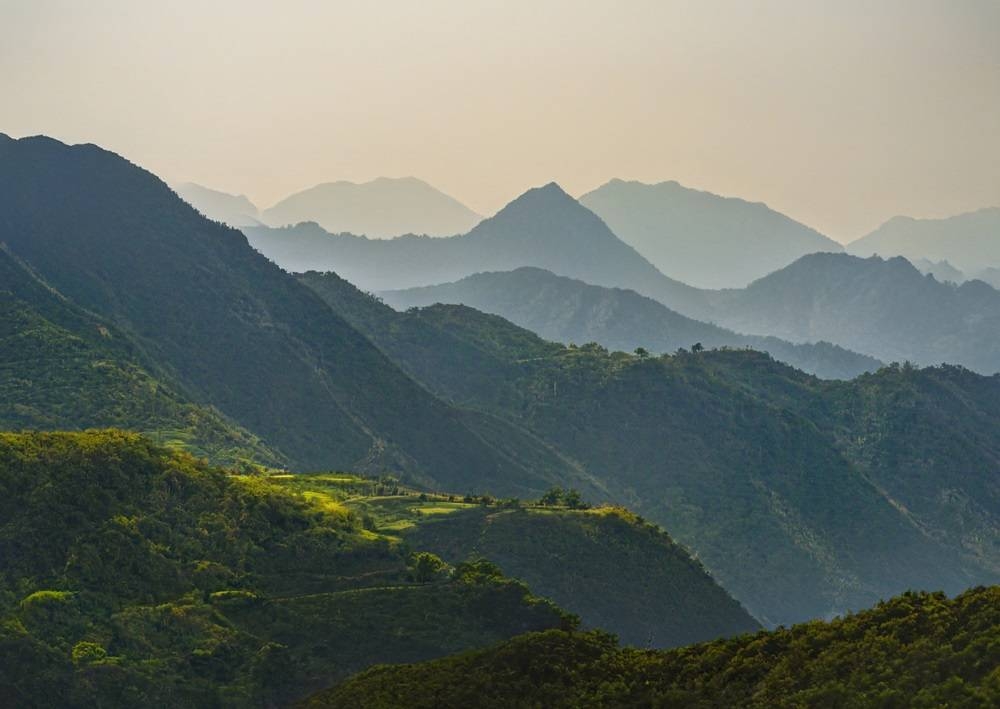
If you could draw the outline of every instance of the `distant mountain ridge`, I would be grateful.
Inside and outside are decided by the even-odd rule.
[[[208,218],[224,223],[236,228],[260,224],[260,216],[258,208],[245,195],[233,195],[197,184],[188,182],[172,186],[179,196]]]
[[[944,363],[961,364],[984,374],[1000,372],[1000,292],[979,280],[968,281],[958,285],[938,282],[933,276],[922,274],[905,258],[862,258],[846,254],[813,254],[740,290],[717,291],[711,296],[715,322],[741,332],[772,335],[795,342],[827,341],[888,361],[909,361],[923,366]]]
[[[417,178],[380,178],[364,183],[341,181],[320,184],[287,197],[262,213],[262,221],[277,226],[313,222],[334,233],[348,232],[380,239],[412,234],[442,237],[465,233],[483,218],[455,199]]]
[[[669,353],[698,344],[708,348],[725,347],[742,348],[749,347],[768,352],[775,358],[804,371],[826,378],[852,378],[864,372],[877,370],[883,364],[876,359],[856,354],[828,344],[792,344],[772,337],[746,336],[680,315],[658,302],[629,290],[605,288],[588,284],[532,267],[523,267],[513,271],[475,274],[453,283],[396,291],[385,291],[379,294],[388,304],[400,310],[431,305],[435,303],[460,304],[500,316],[549,340],[565,343],[596,342],[613,350],[631,351],[641,347],[653,353]]]
[[[699,290],[665,276],[635,250],[623,242],[594,214],[553,183],[529,190],[464,235],[441,239],[408,236],[387,240],[373,240],[346,234],[329,234],[316,225],[304,224],[284,229],[250,228],[244,230],[252,245],[273,261],[293,272],[333,270],[366,292],[439,284],[484,271],[508,271],[523,266],[533,266],[596,285],[627,288],[668,303],[684,313],[683,308],[698,310],[705,299]]]
[[[912,260],[923,259],[934,261],[946,260],[961,271],[974,276],[983,269],[1000,267],[1000,207],[990,207],[941,219],[916,219],[904,216],[894,217],[869,234],[850,243],[846,248],[848,253],[864,257],[875,255],[887,257],[900,255]]]
[[[664,274],[694,286],[705,288],[741,287],[808,254],[821,251],[840,252],[844,247],[817,231],[759,203],[687,188],[674,181],[651,184],[615,179],[578,198],[581,203],[602,218],[616,235],[648,259]]]

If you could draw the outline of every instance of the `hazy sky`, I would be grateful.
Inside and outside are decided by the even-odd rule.
[[[1000,203],[1000,0],[575,1],[413,2],[105,0],[0,0],[0,131],[16,136],[45,133],[69,142],[96,142],[171,180],[188,180],[246,195],[265,208],[289,193],[322,181],[413,175],[423,178],[487,215],[524,190],[554,179],[577,196],[613,177],[651,181],[675,179],[687,185],[764,202],[845,242],[894,215],[939,216]]]

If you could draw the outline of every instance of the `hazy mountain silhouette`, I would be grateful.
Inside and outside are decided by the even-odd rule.
[[[615,179],[581,197],[579,201],[603,219],[614,233],[648,259],[664,274],[692,285],[707,288],[741,287],[810,253],[843,251],[842,246],[813,229],[763,205],[685,187],[674,181],[651,184]]]
[[[713,296],[716,322],[739,331],[771,335],[797,342],[824,340],[888,361],[909,361],[923,365],[946,363],[959,364],[989,375],[1000,370],[1000,292],[979,280],[968,281],[960,285],[939,282],[932,276],[922,274],[903,257],[865,259],[845,254],[813,254],[740,290],[719,291]]]
[[[240,232],[206,219],[177,197],[161,180],[116,155],[92,145],[68,146],[47,137],[0,142],[0,240],[67,298],[111,321],[137,344],[152,372],[169,374],[197,402],[211,404],[283,452],[298,466],[401,472],[423,480],[467,488],[488,478],[491,489],[539,489],[570,469],[545,447],[507,425],[449,407],[408,377],[315,294],[252,249]]]
[[[641,347],[653,353],[668,353],[700,343],[704,347],[750,348],[769,352],[774,358],[824,378],[852,378],[864,372],[877,370],[883,364],[873,358],[860,355],[826,343],[794,345],[776,338],[740,335],[717,326],[690,319],[667,308],[659,302],[628,290],[589,285],[581,281],[555,275],[542,269],[525,267],[509,272],[479,273],[453,283],[380,293],[386,303],[398,309],[427,306],[435,303],[460,304],[500,316],[549,340],[567,343],[596,342],[612,350],[630,351]]]
[[[233,195],[189,182],[172,186],[179,196],[208,218],[236,227],[260,224],[260,217],[258,209],[245,195]]]
[[[849,253],[860,256],[879,255],[885,257],[899,255],[912,259],[946,260],[955,267],[968,274],[974,274],[988,267],[1000,267],[1000,208],[992,207],[941,219],[916,219],[904,216],[894,217],[871,233],[849,244],[846,249]]]
[[[937,281],[944,282],[949,282],[959,284],[969,280],[968,276],[964,273],[950,264],[947,260],[933,261],[921,258],[922,259],[909,259],[914,266],[920,272],[925,275],[929,274],[934,276]]]
[[[244,230],[252,245],[284,268],[296,272],[332,270],[364,290],[380,291],[451,282],[482,271],[506,271],[529,265],[597,285],[628,288],[680,308],[699,309],[705,297],[700,291],[665,276],[632,248],[615,236],[602,220],[563,191],[558,185],[554,183],[529,190],[465,235],[443,239],[409,236],[388,240],[373,240],[346,234],[329,234],[313,223],[283,229],[251,228]]]
[[[263,212],[263,221],[278,226],[312,221],[333,232],[349,232],[375,238],[387,238],[408,234],[447,236],[465,233],[483,218],[459,202],[425,182],[411,177],[396,179],[381,177],[365,183],[342,181],[321,184],[290,196]]]

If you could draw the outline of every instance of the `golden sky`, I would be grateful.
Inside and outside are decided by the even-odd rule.
[[[528,188],[554,179],[576,196],[614,177],[652,182],[675,179],[686,185],[766,203],[844,242],[856,238],[895,214],[936,217],[1000,203],[1000,0],[700,0],[688,2],[626,0],[386,1],[120,0],[0,0],[0,131],[16,137],[44,133],[69,142],[96,142],[173,181],[189,180],[249,197],[263,207],[316,182],[416,175],[486,215]]]

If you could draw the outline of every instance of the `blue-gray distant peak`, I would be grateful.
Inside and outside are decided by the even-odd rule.
[[[925,260],[933,262],[947,261],[950,265],[967,274],[977,274],[987,269],[1000,267],[1000,207],[988,207],[974,211],[940,219],[919,219],[903,216],[893,217],[869,234],[849,244],[846,251],[860,256],[879,255],[886,256],[901,255],[913,261]]]
[[[263,221],[276,227],[313,220],[332,233],[348,232],[375,238],[390,238],[406,234],[424,234],[432,236],[450,236],[466,232],[481,220],[480,216],[454,198],[415,177],[394,178],[380,177],[365,183],[341,181],[323,183],[289,196],[263,213]]]
[[[618,237],[635,248],[666,275],[693,285],[706,288],[742,287],[753,280],[785,266],[803,255],[818,251],[842,251],[842,246],[813,229],[771,209],[765,204],[688,188],[673,180],[654,184],[615,179],[580,198],[580,202],[601,217]]]

